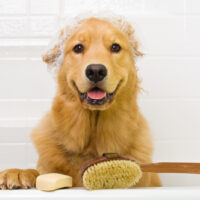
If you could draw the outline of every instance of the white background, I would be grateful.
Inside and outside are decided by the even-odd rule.
[[[140,96],[139,102],[142,110],[149,122],[155,139],[155,146],[154,161],[181,161],[200,162],[200,57],[200,0],[68,0],[0,0],[0,161],[0,169],[18,167],[22,168],[35,167],[37,156],[30,142],[29,135],[32,128],[49,108],[55,92],[55,84],[52,75],[48,73],[45,65],[41,60],[41,54],[58,27],[59,22],[66,16],[72,16],[90,10],[96,11],[107,10],[126,16],[133,25],[145,56],[137,60],[137,64],[144,91]],[[164,185],[200,185],[200,175],[167,175],[162,175]]]

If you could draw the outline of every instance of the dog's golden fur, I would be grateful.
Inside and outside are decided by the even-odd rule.
[[[151,135],[146,121],[140,112],[137,103],[137,95],[139,91],[139,82],[135,65],[135,60],[127,34],[120,30],[108,21],[95,18],[92,18],[85,21],[73,34],[71,38],[66,41],[66,45],[63,62],[58,72],[58,88],[51,109],[39,124],[33,131],[31,136],[39,155],[37,169],[40,174],[55,172],[67,174],[73,177],[73,186],[82,186],[79,171],[84,162],[100,155],[105,152],[115,152],[135,158],[140,163],[147,163],[152,162],[151,156],[153,148]],[[116,94],[113,100],[102,105],[91,105],[80,100],[76,87],[82,92],[89,91],[90,85],[84,74],[85,67],[90,63],[103,64],[107,67],[108,74],[101,86],[107,93],[111,93],[118,87]],[[160,186],[161,184],[157,174],[148,173],[144,173],[142,178],[136,186]],[[46,55],[42,58],[48,63],[53,62],[58,54],[59,48],[57,45],[49,56]],[[83,54],[76,54],[71,50],[77,42],[84,43],[85,51]],[[122,48],[121,53],[111,53],[109,48],[112,43],[119,43]],[[142,55],[138,50],[136,41],[135,40],[134,55]],[[133,28],[130,26],[129,34],[133,35]]]

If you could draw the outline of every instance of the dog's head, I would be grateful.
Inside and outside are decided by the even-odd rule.
[[[120,91],[127,83],[128,79],[130,79],[129,74],[132,72],[136,73],[134,62],[134,56],[142,55],[138,50],[136,41],[133,35],[134,31],[130,25],[119,19],[114,23],[108,20],[96,18],[89,18],[79,22],[79,25],[66,39],[65,32],[70,31],[69,27],[62,30],[59,37],[61,38],[60,42],[43,56],[43,60],[49,64],[54,64],[60,60],[60,68],[58,74],[58,80],[62,89],[62,93],[68,92],[86,108],[99,110],[108,108],[113,102]]]

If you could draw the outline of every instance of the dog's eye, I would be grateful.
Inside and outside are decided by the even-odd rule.
[[[84,50],[84,46],[82,44],[78,44],[74,46],[73,51],[76,53],[82,53]]]
[[[113,44],[112,44],[110,48],[111,52],[117,53],[121,50],[121,46],[119,44],[115,43]]]

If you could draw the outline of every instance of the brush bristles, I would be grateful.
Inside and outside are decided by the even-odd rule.
[[[84,172],[83,177],[83,184],[86,188],[90,190],[105,189],[123,188],[127,188],[132,186],[136,184],[142,176],[142,172],[139,166],[135,162],[128,160],[109,160],[111,161],[107,161],[101,162],[91,166]]]

